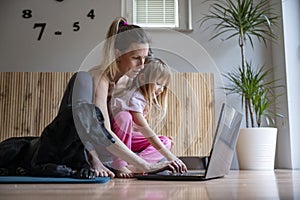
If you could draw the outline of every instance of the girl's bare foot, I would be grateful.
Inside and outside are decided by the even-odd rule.
[[[123,166],[125,167],[122,167],[118,170],[116,170],[116,177],[121,178],[133,178],[134,176],[134,172],[132,172],[129,168],[128,170],[127,166]]]

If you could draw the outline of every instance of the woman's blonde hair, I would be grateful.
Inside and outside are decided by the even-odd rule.
[[[147,103],[147,111],[149,119],[154,119],[157,121],[162,121],[166,115],[167,109],[168,87],[171,80],[171,70],[167,64],[161,60],[161,59],[149,56],[145,61],[145,67],[134,80],[135,86],[138,87],[145,98]],[[153,96],[153,92],[156,85],[158,81],[163,81],[164,85],[164,89],[162,93],[158,96]]]
[[[145,31],[140,27],[136,25],[129,24],[125,18],[121,17],[117,17],[112,23],[109,28],[106,35],[106,39],[104,45],[103,59],[102,60],[101,67],[103,67],[109,78],[113,79],[118,71],[119,71],[118,66],[116,61],[117,59],[115,54],[115,50],[118,49],[121,53],[125,53],[126,51],[132,43],[146,44],[150,43],[149,39]]]

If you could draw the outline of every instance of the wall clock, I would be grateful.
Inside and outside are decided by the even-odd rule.
[[[33,22],[33,26],[32,27],[37,33],[36,39],[38,41],[42,40],[44,35],[47,30],[47,22],[43,21],[38,21],[40,22]],[[28,20],[36,21],[38,16],[35,16],[35,12],[33,9],[27,8],[25,9],[23,9],[21,15],[23,19]],[[73,32],[77,32],[81,30],[81,22],[76,20],[72,21],[74,22],[71,22],[70,27],[71,27]],[[88,12],[84,13],[83,13],[88,20],[93,20],[95,17],[95,10],[91,8]],[[63,35],[63,31],[61,30],[57,30],[52,33],[56,36],[60,36]],[[65,0],[54,0],[59,3],[60,3],[64,1]]]

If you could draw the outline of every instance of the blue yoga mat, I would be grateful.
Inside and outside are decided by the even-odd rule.
[[[85,179],[67,178],[63,178],[45,177],[40,177],[22,176],[0,176],[0,183],[105,183],[111,180],[110,179],[109,177],[97,177],[94,179]]]

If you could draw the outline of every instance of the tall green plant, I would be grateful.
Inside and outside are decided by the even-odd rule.
[[[213,22],[210,26],[214,27],[215,34],[210,38],[211,40],[223,35],[225,36],[225,41],[237,37],[240,49],[241,55],[241,70],[242,74],[241,81],[244,81],[246,73],[245,72],[247,64],[246,60],[245,49],[246,42],[249,41],[252,47],[254,48],[253,38],[257,38],[259,42],[264,42],[265,46],[267,38],[271,38],[276,39],[276,35],[273,33],[271,28],[273,25],[277,25],[277,20],[279,16],[272,12],[272,9],[269,4],[269,1],[265,0],[210,0],[204,2],[209,2],[211,5],[209,9],[209,13],[204,15],[204,16],[200,21],[200,26],[201,26],[208,21],[212,21]],[[246,122],[246,126],[249,127],[249,116],[253,116],[251,106],[250,98],[247,95],[247,93],[242,93],[242,103],[245,107]],[[253,117],[252,117],[251,121],[253,121]]]
[[[267,76],[271,70],[264,70],[263,66],[257,69],[253,69],[249,63],[246,63],[246,68],[244,72],[240,67],[234,71],[223,75],[229,80],[230,84],[229,84],[223,88],[230,93],[228,94],[239,94],[243,98],[247,98],[249,105],[248,105],[252,128],[256,125],[260,127],[262,123],[262,115],[266,120],[268,124],[274,124],[273,118],[276,116],[282,116],[282,115],[270,111],[270,105],[274,104],[275,96],[273,92],[274,87],[281,87],[279,86],[274,86],[275,81],[266,81]]]

